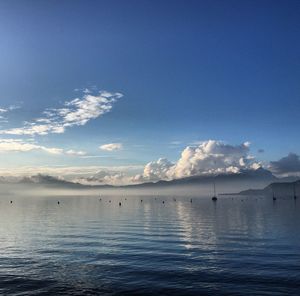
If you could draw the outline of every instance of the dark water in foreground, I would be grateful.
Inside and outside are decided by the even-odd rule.
[[[192,205],[187,197],[177,198],[175,202],[172,197],[165,198],[143,197],[143,203],[136,197],[114,197],[103,197],[101,202],[95,197],[61,197],[59,206],[56,197],[47,197],[33,198],[25,197],[13,198],[13,204],[8,203],[11,198],[5,197],[0,198],[0,295],[273,295],[300,295],[300,201],[278,199],[274,204],[272,200],[251,198],[229,197],[220,198],[215,205],[209,198],[194,198]],[[117,205],[122,198],[122,206]]]

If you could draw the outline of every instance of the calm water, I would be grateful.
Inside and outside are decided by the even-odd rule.
[[[272,200],[250,198],[228,197],[220,198],[215,205],[209,198],[194,198],[191,204],[189,198],[167,198],[141,197],[127,197],[126,202],[124,197],[102,197],[101,203],[97,197],[14,197],[11,205],[9,197],[0,197],[0,294],[11,295],[187,295],[300,295],[300,201],[278,199],[274,204]],[[122,206],[117,205],[122,199]]]

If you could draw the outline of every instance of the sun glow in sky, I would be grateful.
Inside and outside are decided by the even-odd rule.
[[[0,176],[29,175],[40,173],[72,178],[76,180],[117,184],[179,178],[201,174],[236,173],[242,170],[263,167],[277,174],[300,174],[299,150],[300,102],[299,98],[300,58],[300,6],[299,1],[115,1],[0,1]]]

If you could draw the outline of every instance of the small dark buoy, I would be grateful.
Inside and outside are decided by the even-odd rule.
[[[101,197],[99,200],[100,201],[102,201]]]
[[[163,204],[166,202],[162,201]]]
[[[276,201],[276,197],[273,197],[273,201]]]
[[[119,202],[119,206],[121,206],[121,202]]]
[[[143,202],[143,200],[140,201]]]
[[[215,196],[213,196],[212,199],[212,201],[217,201],[217,197]]]
[[[109,200],[109,203],[111,203],[111,200]]]
[[[10,203],[12,204],[13,202],[11,199]]]
[[[190,203],[194,202],[192,201],[194,200],[190,199]]]
[[[60,204],[59,200],[57,203],[58,204]]]

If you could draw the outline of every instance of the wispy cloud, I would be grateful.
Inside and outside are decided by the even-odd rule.
[[[183,143],[180,141],[172,141],[171,140],[170,145],[180,145]]]
[[[71,149],[72,150],[67,150],[65,153],[65,154],[75,156],[82,156],[86,155],[86,152],[84,151],[78,150],[80,151],[78,151]]]
[[[0,114],[3,113],[7,113],[7,112],[15,110],[20,108],[20,106],[18,105],[11,105],[5,108],[3,107],[0,107]]]
[[[122,97],[122,93],[113,93],[105,91],[101,91],[95,95],[90,94],[90,92],[86,92],[81,98],[76,98],[65,102],[62,108],[49,108],[43,112],[43,116],[31,122],[27,122],[21,127],[0,130],[0,134],[15,135],[28,135],[32,136],[37,135],[46,135],[50,133],[64,133],[67,128],[75,126],[80,126],[84,125],[89,121],[97,118],[110,111],[113,105],[118,99]]]
[[[55,148],[50,148],[40,145],[38,145],[34,143],[26,142],[22,140],[18,139],[0,139],[0,152],[27,152],[35,150],[39,150],[44,151],[48,153],[55,154],[61,154],[63,153],[63,149]]]
[[[26,141],[19,139],[0,139],[0,153],[9,152],[27,152],[39,150],[37,151],[43,151],[50,154],[59,155],[63,154],[67,155],[80,156],[87,154],[83,151],[69,150],[65,151],[64,149],[53,147],[48,147],[41,145],[39,145],[35,143],[30,141]]]
[[[106,144],[99,146],[99,149],[107,151],[114,151],[123,149],[123,147],[122,143],[108,143],[110,144]]]
[[[8,122],[8,120],[6,114],[9,112],[20,108],[20,106],[18,105],[11,105],[7,107],[0,107],[0,122]]]

